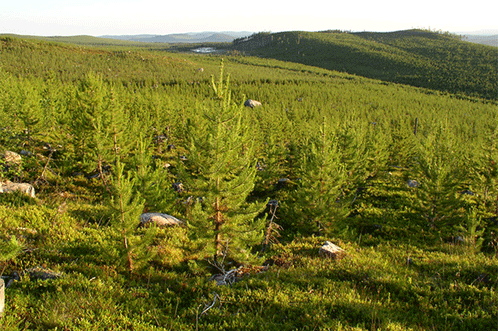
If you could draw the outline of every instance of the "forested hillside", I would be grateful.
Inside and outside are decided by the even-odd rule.
[[[31,329],[98,330],[240,329],[251,330],[491,330],[497,325],[498,245],[498,126],[495,67],[491,64],[492,49],[464,43],[444,35],[411,31],[398,34],[291,33],[254,35],[252,39],[238,42],[228,55],[199,55],[131,46],[84,46],[7,36],[0,38],[0,191],[19,183],[31,184],[28,193],[0,193],[0,266],[5,284],[5,308],[0,326],[9,330]],[[325,240],[338,245],[345,251],[331,257],[318,253]],[[160,227],[151,213],[169,214],[170,227]],[[260,106],[244,107],[247,98],[261,102]]]
[[[300,63],[377,79],[450,92],[483,97],[496,100],[498,96],[498,73],[496,61],[498,57],[498,48],[461,41],[457,36],[421,30],[408,30],[404,31],[381,33],[373,32],[349,33],[337,31],[313,32],[305,32],[259,33],[249,38],[234,40],[234,48],[252,55]]]

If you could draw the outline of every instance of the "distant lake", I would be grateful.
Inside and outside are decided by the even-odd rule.
[[[200,47],[202,48],[193,49],[193,52],[200,53],[211,53],[216,52],[216,49],[212,47]]]

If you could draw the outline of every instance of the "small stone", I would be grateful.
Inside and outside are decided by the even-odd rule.
[[[156,224],[158,227],[177,226],[183,224],[183,222],[172,216],[167,214],[159,213],[145,213],[140,216],[140,225]]]
[[[344,250],[338,246],[334,244],[327,241],[325,241],[325,242],[321,247],[319,251],[319,255],[324,257],[328,257],[333,259],[336,260],[342,259],[345,255],[346,254]]]
[[[278,207],[278,200],[271,199],[273,200],[269,200],[267,204],[268,207],[274,207],[274,208]]]
[[[36,268],[27,269],[26,272],[30,275],[30,279],[39,280],[57,279],[63,276],[62,275],[62,274],[51,270],[40,267],[34,267]]]
[[[22,156],[17,153],[10,151],[5,151],[4,155],[3,153],[3,158],[8,166],[15,165],[19,166],[22,162]]]
[[[5,286],[4,281],[1,277],[0,279],[0,319],[3,315],[3,314],[5,306]]]
[[[247,107],[248,107],[252,108],[257,107],[262,105],[262,103],[258,101],[250,99],[248,99],[244,102],[244,106]]]
[[[7,182],[0,182],[0,193],[8,193],[16,191],[20,191],[28,195],[33,198],[35,198],[35,191],[34,187],[30,184],[26,183],[14,183],[10,181],[5,181]]]
[[[407,185],[410,187],[415,188],[419,186],[420,185],[418,181],[414,180],[411,180],[411,179],[407,181]]]
[[[172,184],[172,187],[176,192],[181,193],[184,191],[184,187],[182,183],[181,182],[177,182]]]
[[[26,157],[32,156],[32,152],[24,150],[21,150],[19,154],[23,156],[27,156]]]
[[[279,178],[275,186],[277,190],[285,187],[291,184],[291,180],[288,178]]]

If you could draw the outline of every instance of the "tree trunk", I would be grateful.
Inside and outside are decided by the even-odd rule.
[[[222,240],[220,231],[222,226],[223,218],[220,208],[221,208],[220,203],[220,198],[216,196],[215,203],[215,211],[214,226],[215,236],[214,245],[215,247],[214,260],[217,261],[217,257],[221,254],[222,250]]]

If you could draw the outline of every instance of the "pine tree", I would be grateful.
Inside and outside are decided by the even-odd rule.
[[[139,133],[139,136],[136,142],[134,157],[132,161],[132,169],[136,171],[137,183],[137,189],[145,200],[145,208],[150,211],[159,212],[166,212],[170,213],[173,208],[176,197],[171,187],[173,182],[172,177],[168,170],[160,166],[159,162],[154,162],[151,153],[152,148],[150,139],[146,139],[143,134]]]
[[[123,265],[131,272],[140,268],[153,258],[154,254],[150,247],[155,235],[155,227],[146,228],[142,233],[138,233],[139,220],[145,206],[145,200],[141,193],[146,186],[151,183],[143,179],[147,170],[147,159],[145,155],[148,153],[147,146],[139,138],[137,150],[133,150],[133,141],[134,136],[130,137],[127,133],[134,132],[139,132],[138,123],[126,121],[128,116],[117,102],[109,102],[107,111],[110,115],[108,130],[108,138],[112,145],[111,149],[113,158],[112,163],[111,199],[110,205],[113,216],[112,226],[116,231],[120,242],[116,248]],[[125,162],[132,164],[133,159],[130,154],[140,158],[142,154],[142,161],[135,162],[135,167],[125,164]]]
[[[294,204],[295,208],[299,209],[301,213],[296,212],[300,219],[306,220],[305,228],[310,232],[323,231],[330,233],[339,221],[345,218],[350,213],[348,209],[349,205],[342,196],[342,190],[347,181],[344,164],[342,162],[342,154],[339,148],[337,138],[329,128],[324,120],[316,135],[310,138],[305,145],[301,147],[301,158],[302,162],[301,171],[301,178],[296,194],[298,199]]]
[[[136,190],[136,179],[131,173],[125,174],[124,166],[118,158],[115,168],[115,172],[112,181],[112,189],[111,208],[113,216],[112,223],[112,227],[115,229],[120,242],[115,247],[122,264],[130,272],[137,270],[153,257],[153,252],[149,248],[155,234],[155,228],[152,227],[146,230],[144,235],[137,234],[137,229],[139,222],[139,218],[143,210],[145,201]]]
[[[33,136],[37,134],[39,123],[43,116],[40,105],[41,98],[39,94],[38,88],[35,83],[27,79],[23,79],[18,84],[18,94],[16,102],[17,108],[15,111],[16,117],[20,119],[22,123],[22,128],[25,134],[27,145],[32,140]]]
[[[95,155],[95,147],[99,148],[103,146],[95,146],[95,144],[100,145],[106,140],[103,136],[108,125],[106,118],[108,115],[104,110],[104,101],[106,93],[104,84],[101,76],[93,73],[88,73],[85,78],[81,80],[74,97],[74,102],[72,106],[70,126],[70,131],[73,137],[72,144],[74,147],[74,159],[78,164],[84,171],[92,171],[96,165],[93,155]]]
[[[443,126],[440,126],[426,137],[421,139],[413,175],[419,185],[415,190],[416,198],[415,208],[428,222],[431,227],[438,227],[449,224],[454,225],[460,216],[463,201],[460,193],[465,185],[465,180],[466,176],[462,173],[462,168],[457,161],[459,156],[455,151],[454,147],[448,137],[449,134]]]
[[[197,243],[213,256],[215,261],[228,257],[242,262],[251,260],[250,246],[261,243],[264,222],[255,218],[263,210],[264,204],[258,203],[248,203],[247,199],[254,187],[256,168],[256,162],[253,151],[250,126],[244,119],[241,105],[235,105],[231,100],[231,93],[229,89],[229,78],[224,82],[222,61],[218,83],[212,79],[212,86],[218,101],[203,111],[203,118],[195,123],[190,123],[187,130],[189,134],[190,144],[186,147],[188,151],[186,164],[182,172],[187,187],[194,196],[203,200],[194,205],[189,218],[189,224]]]
[[[474,154],[473,161],[472,173],[473,183],[472,183],[474,192],[472,192],[477,199],[481,208],[495,217],[498,217],[498,118],[495,118],[489,125],[482,141],[475,145],[472,145]]]

